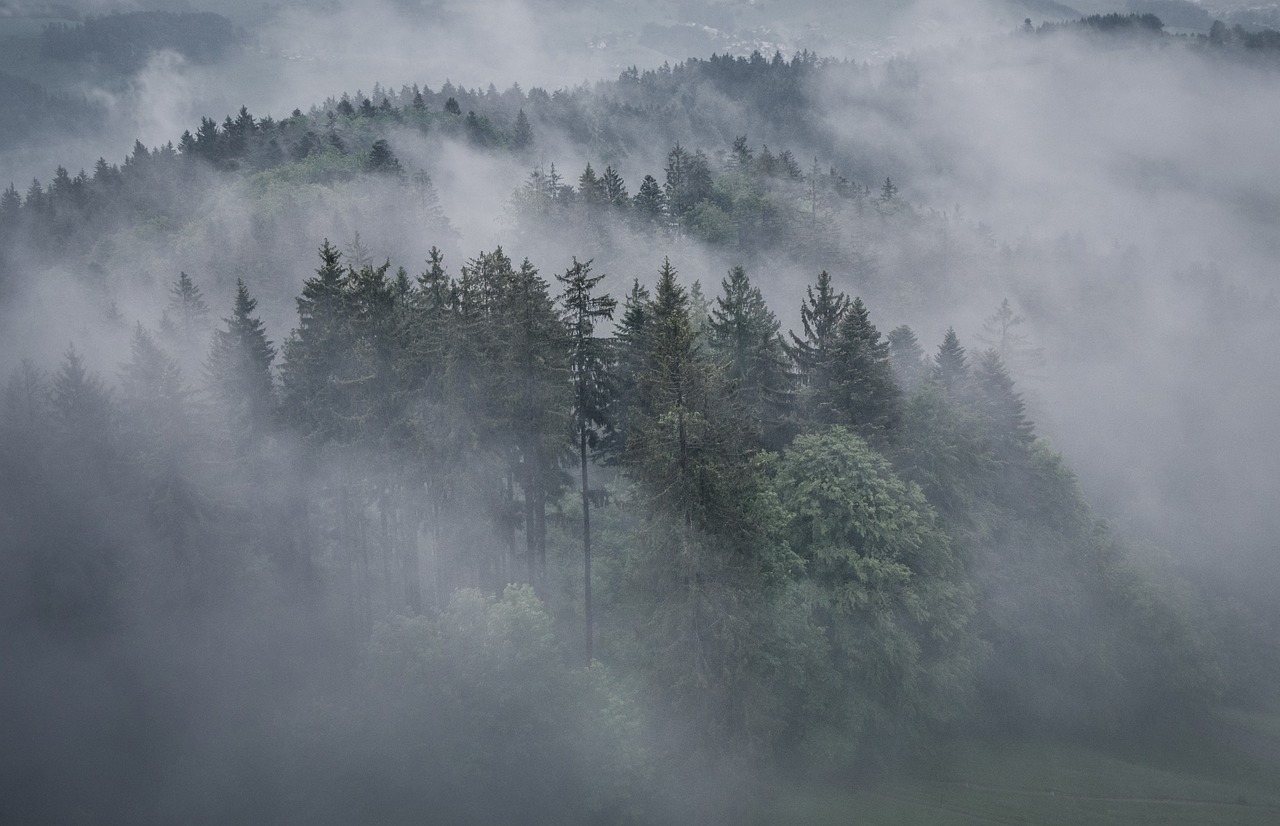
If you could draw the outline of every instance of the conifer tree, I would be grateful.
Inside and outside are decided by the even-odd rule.
[[[1034,427],[1026,417],[1022,397],[1014,389],[1014,382],[996,350],[992,348],[982,353],[974,370],[973,381],[976,406],[989,422],[992,438],[998,456],[1006,458],[1027,447],[1034,439]]]
[[[215,401],[226,413],[234,434],[242,434],[239,443],[245,444],[243,436],[261,432],[268,426],[274,406],[271,366],[276,353],[275,349],[267,338],[264,325],[254,314],[258,302],[251,297],[243,280],[237,279],[236,292],[231,315],[224,319],[225,329],[216,330],[205,367],[207,385]]]
[[[64,441],[79,443],[113,430],[115,415],[111,393],[97,376],[89,372],[73,346],[69,346],[59,370],[52,380],[50,391],[52,418],[55,431]]]
[[[578,198],[585,206],[594,207],[599,205],[605,201],[606,194],[602,182],[588,162],[578,181]]]
[[[933,378],[941,384],[949,396],[956,399],[966,391],[969,376],[967,359],[964,347],[960,345],[958,338],[953,328],[949,328],[934,358]]]
[[[615,464],[623,460],[631,422],[637,409],[639,376],[648,357],[650,336],[651,298],[649,291],[636,279],[624,300],[622,314],[613,343],[613,371],[615,375],[614,391],[609,402],[611,427],[601,440],[601,451],[607,464]]]
[[[722,283],[723,294],[717,297],[709,319],[709,342],[712,353],[722,366],[735,398],[760,436],[763,446],[777,450],[786,442],[791,391],[787,357],[779,332],[779,322],[767,306],[758,288],[754,288],[742,266],[734,266]]]
[[[342,254],[325,239],[319,251],[321,262],[315,276],[304,283],[301,296],[297,300],[299,323],[283,347],[282,386],[285,416],[311,438],[322,441],[336,435],[338,430],[332,416],[337,406],[336,388],[331,376],[340,359],[350,350],[350,342],[345,330],[347,274],[341,264]]]
[[[840,422],[853,428],[865,438],[882,437],[898,425],[900,391],[894,379],[889,360],[889,346],[869,319],[869,312],[859,297],[855,298],[841,320],[833,348],[830,406],[837,414]]]
[[[631,202],[625,183],[619,173],[610,165],[606,169],[600,178],[604,191],[605,201],[614,208],[625,209],[630,206]]]
[[[526,258],[514,275],[508,300],[510,304],[503,313],[509,326],[502,336],[500,358],[514,382],[500,392],[508,405],[503,417],[516,435],[524,496],[526,541],[531,583],[540,584],[545,575],[546,559],[546,508],[552,492],[564,482],[560,467],[564,434],[570,430],[564,416],[573,403],[567,398],[569,365],[565,363],[565,332],[549,292],[549,285]]]
[[[167,308],[167,316],[175,337],[182,350],[189,351],[195,350],[203,344],[203,339],[209,325],[209,308],[199,287],[189,275],[181,271],[179,276],[170,289],[170,297]]]
[[[517,114],[512,137],[512,146],[516,151],[521,152],[531,148],[534,142],[534,133],[529,120],[522,107]]]
[[[643,179],[634,201],[634,207],[637,214],[647,223],[651,225],[661,224],[666,211],[667,201],[662,189],[655,178],[651,175],[646,175]]]
[[[578,262],[575,257],[570,268],[557,278],[563,288],[560,300],[568,330],[569,365],[574,391],[573,429],[577,440],[583,514],[584,606],[585,658],[589,665],[593,656],[593,620],[590,517],[591,497],[588,476],[588,450],[596,447],[600,432],[609,426],[609,398],[612,391],[612,378],[609,372],[610,357],[607,342],[595,336],[596,323],[611,320],[616,307],[616,301],[608,295],[599,296],[592,294],[605,275],[591,275],[591,262]]]
[[[894,376],[901,389],[907,393],[915,392],[927,376],[927,366],[924,352],[915,333],[909,326],[904,324],[896,328],[888,334],[887,339],[889,346],[889,357]]]
[[[829,407],[835,345],[840,325],[850,303],[845,295],[834,291],[829,274],[824,270],[819,275],[816,285],[806,287],[806,298],[801,307],[803,338],[790,331],[791,345],[788,349],[796,367],[800,389],[800,409],[803,417],[810,422],[828,425],[836,420],[834,412]]]

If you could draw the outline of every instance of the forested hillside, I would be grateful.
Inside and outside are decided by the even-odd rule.
[[[0,820],[52,824],[99,812],[106,821],[741,823],[778,776],[860,777],[960,735],[1010,731],[1070,739],[1201,726],[1215,703],[1265,700],[1277,661],[1260,646],[1277,619],[1230,570],[1204,576],[1203,538],[1216,531],[1224,553],[1267,554],[1267,517],[1237,501],[1243,524],[1185,473],[1152,490],[1137,468],[1125,493],[1094,504],[1038,418],[1072,438],[1070,423],[1116,403],[1107,358],[1159,356],[1204,378],[1204,397],[1176,411],[1191,419],[1231,392],[1248,401],[1233,423],[1247,430],[1263,415],[1234,379],[1270,361],[1239,361],[1274,328],[1277,302],[1252,269],[1274,238],[1215,266],[1145,246],[1163,212],[1135,220],[1132,244],[1098,244],[1057,225],[1008,238],[949,198],[970,175],[958,138],[922,122],[940,83],[930,57],[866,64],[755,54],[626,71],[616,81],[555,90],[374,85],[280,117],[228,112],[117,162],[8,187],[0,198],[0,288],[8,380],[0,413],[0,687],[8,746],[0,756]],[[1265,74],[1231,37],[1172,38],[1144,17],[1009,33],[1016,55],[1178,48],[1147,59]],[[1165,192],[1175,173],[1129,159],[1106,170],[1137,190]],[[1136,505],[1189,511],[1153,532]],[[1181,458],[1203,459],[1211,441],[1188,430]],[[1269,202],[1261,195],[1233,233],[1267,221]],[[868,131],[853,141],[833,125],[856,115]],[[1177,433],[1157,409],[1133,426]],[[1202,203],[1217,221],[1220,189],[1204,184]],[[1159,547],[1179,535],[1203,556]]]

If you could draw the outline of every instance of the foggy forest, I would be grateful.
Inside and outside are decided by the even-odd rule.
[[[1280,4],[1239,0],[603,0],[351,0],[196,3],[174,0],[0,0],[0,823],[616,824],[1111,823],[1259,824],[1280,822],[1279,258]]]

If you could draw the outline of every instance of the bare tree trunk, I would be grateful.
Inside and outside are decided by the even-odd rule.
[[[588,481],[587,450],[587,433],[584,427],[580,432],[580,460],[583,515],[584,586],[585,659],[588,667],[593,659],[593,624],[592,601],[590,499]]]

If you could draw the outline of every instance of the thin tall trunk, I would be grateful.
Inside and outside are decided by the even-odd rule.
[[[591,664],[593,657],[593,629],[591,559],[590,500],[588,482],[587,451],[587,431],[583,427],[580,431],[580,453],[581,487],[583,511],[584,586],[585,652],[587,666]]]

